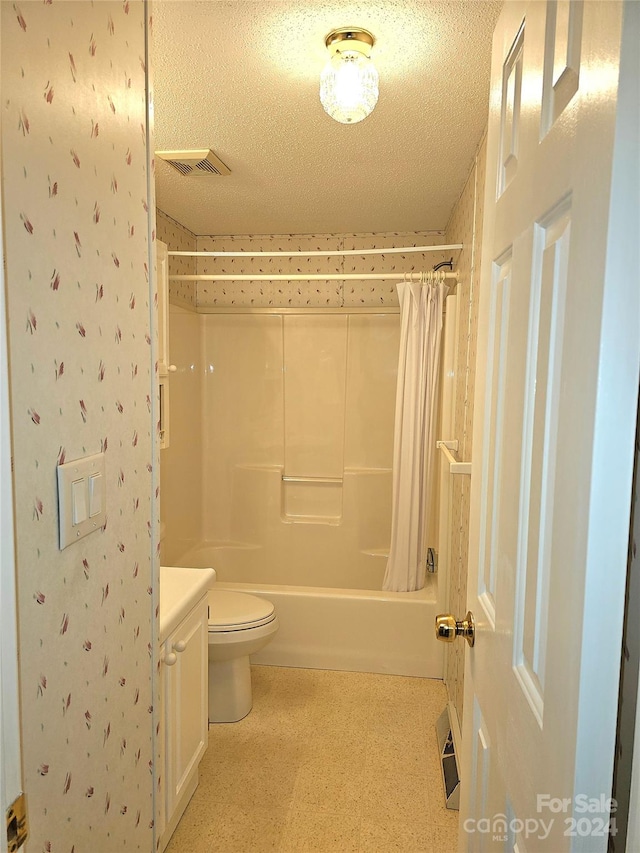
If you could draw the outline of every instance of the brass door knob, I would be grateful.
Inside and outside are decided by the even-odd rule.
[[[452,614],[441,614],[435,617],[435,630],[436,638],[444,642],[453,642],[457,636],[461,636],[465,638],[471,648],[473,647],[475,638],[475,625],[472,613],[468,611],[464,620],[457,621]]]

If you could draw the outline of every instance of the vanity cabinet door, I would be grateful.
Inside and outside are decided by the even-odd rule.
[[[169,824],[184,791],[192,781],[208,742],[208,697],[207,684],[208,662],[208,627],[207,598],[205,595],[165,642],[164,653],[166,757],[166,815]]]
[[[162,665],[158,669],[160,698],[157,723],[159,735],[157,744],[156,771],[157,796],[154,807],[157,832],[157,837],[161,839],[160,853],[165,849],[167,840],[163,838],[167,822],[165,789],[166,789],[166,711],[165,707],[166,697],[166,666]]]

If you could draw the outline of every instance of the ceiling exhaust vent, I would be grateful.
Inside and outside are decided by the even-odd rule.
[[[230,174],[230,169],[209,149],[198,149],[200,150],[174,151],[156,151],[155,155],[168,163],[184,176],[225,176]]]

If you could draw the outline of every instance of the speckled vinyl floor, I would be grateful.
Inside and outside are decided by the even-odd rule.
[[[456,853],[458,812],[445,809],[434,724],[446,704],[446,691],[441,681],[383,675],[269,667],[252,667],[254,709],[243,721],[209,726],[209,747],[200,766],[200,783],[167,849],[167,853],[258,853],[263,851],[336,853]]]

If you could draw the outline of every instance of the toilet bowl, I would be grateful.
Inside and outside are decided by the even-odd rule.
[[[279,624],[274,606],[271,602],[250,594],[212,589],[209,594],[208,641],[208,696],[209,722],[235,722],[245,717],[252,709],[252,698],[250,656],[264,647],[278,630]]]

